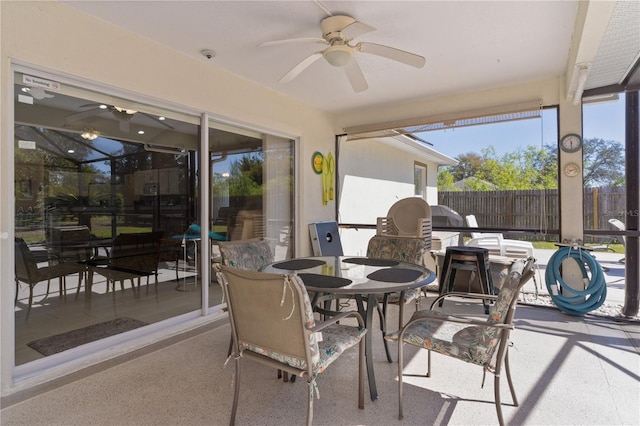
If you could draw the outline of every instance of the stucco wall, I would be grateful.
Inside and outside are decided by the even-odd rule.
[[[427,187],[437,187],[436,165],[427,160],[372,139],[365,139],[343,142],[340,147],[340,166],[339,173],[340,197],[339,201],[340,223],[375,225],[377,217],[385,216],[391,206],[398,200],[414,196],[414,162],[418,161],[427,166],[428,172]],[[375,230],[365,229],[343,229],[340,234],[345,255],[365,255],[368,241],[375,233]]]

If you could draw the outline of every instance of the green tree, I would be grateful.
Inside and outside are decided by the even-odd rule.
[[[229,181],[229,195],[234,196],[261,195],[263,191],[262,184],[262,172],[264,160],[258,153],[253,155],[244,155],[241,159],[236,161],[231,165]]]
[[[584,140],[583,149],[583,169],[584,185],[588,187],[601,186],[623,186],[625,182],[625,164],[624,147],[620,142],[609,140],[605,140],[598,138]]]
[[[438,191],[454,191],[458,190],[454,185],[455,182],[453,174],[451,172],[450,167],[443,167],[438,173],[437,179],[438,183]]]
[[[470,177],[479,177],[478,175],[481,169],[484,159],[479,154],[471,152],[459,155],[455,158],[459,163],[455,166],[451,166],[450,173],[454,176],[454,181],[458,181]]]
[[[557,188],[557,149],[553,146],[549,145],[542,148],[531,146],[498,156],[493,146],[482,149],[481,154],[471,152],[463,154],[457,157],[458,165],[440,169],[438,178],[439,190],[447,191],[456,182],[464,181],[465,190],[482,191],[492,190],[547,189]],[[451,178],[454,183],[450,182]]]

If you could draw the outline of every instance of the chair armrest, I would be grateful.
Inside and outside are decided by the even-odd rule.
[[[426,239],[430,242],[432,237],[432,218],[430,217],[428,218],[419,218],[417,224],[417,233],[416,237]],[[429,243],[429,250],[431,247]]]
[[[497,300],[498,295],[493,295],[477,293],[457,292],[449,292],[444,294],[437,297],[432,303],[429,310],[433,310],[434,306],[439,302],[444,299],[448,297],[461,297],[474,299],[481,300]]]
[[[393,236],[397,235],[397,230],[394,229],[393,219],[389,217],[377,217],[376,222],[376,235],[381,236]]]
[[[403,339],[405,332],[410,325],[424,321],[430,321],[449,322],[481,327],[489,329],[491,328],[506,331],[516,329],[512,324],[494,323],[490,323],[486,321],[457,316],[431,314],[429,311],[424,310],[415,312],[411,319],[399,330],[388,334],[385,336],[385,340],[392,341],[398,341]]]
[[[463,324],[472,325],[488,328],[495,328],[505,330],[512,330],[515,328],[512,324],[494,323],[490,323],[484,320],[479,320],[465,317],[448,315],[440,315],[432,314],[428,311],[417,311],[402,329],[404,330],[411,324],[423,321],[430,321],[451,322]]]
[[[338,322],[343,319],[350,317],[354,317],[358,320],[358,325],[360,328],[364,328],[364,322],[361,316],[358,312],[354,311],[344,311],[346,312],[341,312],[334,316],[326,320],[321,322],[317,322],[315,326],[308,329],[313,332],[317,332],[321,331],[329,326]]]

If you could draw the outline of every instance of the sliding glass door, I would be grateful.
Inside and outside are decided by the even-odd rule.
[[[15,325],[16,365],[65,351],[113,333],[156,322],[199,309],[201,302],[200,292],[177,292],[181,280],[196,274],[192,256],[179,236],[197,215],[196,200],[198,171],[199,117],[169,111],[23,73],[15,73],[15,226],[16,270]],[[85,336],[75,340],[74,333]]]
[[[217,261],[216,241],[256,238],[267,239],[277,259],[286,258],[292,246],[294,157],[292,140],[213,121],[208,121],[208,153],[201,152],[201,115],[186,113],[70,84],[26,70],[14,73],[15,111],[14,141],[15,213],[15,357],[17,366],[51,359],[100,339],[177,317],[195,318],[202,313],[203,305],[214,308],[223,302],[214,274],[204,286],[202,269]],[[201,188],[203,177],[203,158],[208,159],[208,188]],[[202,235],[202,211],[207,212],[209,237]],[[212,260],[203,258],[205,243],[211,243]],[[208,207],[202,210],[203,198]]]

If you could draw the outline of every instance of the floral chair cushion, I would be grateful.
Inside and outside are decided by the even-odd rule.
[[[273,261],[273,255],[267,242],[263,240],[253,239],[249,240],[228,242],[220,242],[219,247],[222,258],[222,264],[235,268],[241,269],[258,271]]]
[[[401,237],[375,236],[369,240],[367,251],[367,257],[371,258],[388,259],[423,265],[424,256],[426,252],[424,239],[419,238]],[[417,299],[421,296],[420,289],[412,289],[405,292],[403,302],[405,304]],[[389,294],[388,303],[395,304],[400,303],[400,292]],[[384,297],[380,296],[377,300],[382,301]]]
[[[424,256],[426,252],[424,239],[419,238],[399,237],[375,236],[369,240],[367,251],[367,257],[386,259],[390,259],[422,265]]]
[[[314,375],[323,372],[326,368],[330,364],[339,357],[342,352],[358,344],[366,333],[366,329],[357,327],[338,324],[334,324],[323,330],[322,334],[323,340],[318,343],[320,357],[318,361],[314,364],[313,369]]]
[[[477,326],[429,318],[450,316],[445,313],[434,311],[416,311],[410,321],[424,317],[424,320],[415,322],[406,328],[403,341],[415,346],[458,358],[468,362],[489,367],[499,341],[499,330],[490,325],[504,322],[514,297],[516,297],[523,282],[521,274],[516,273],[511,275],[500,291],[495,302],[492,306],[487,321],[487,326]],[[399,331],[386,337],[390,340],[397,340],[399,336]],[[527,270],[533,266],[530,261],[523,272],[528,275]]]
[[[419,311],[414,314],[412,320],[421,316],[425,317],[424,321],[419,321],[407,327],[403,341],[415,346],[458,358],[468,362],[480,365],[485,365],[490,361],[497,346],[496,329],[486,328],[451,322],[426,319],[435,316],[447,317],[447,314],[435,311]]]
[[[338,324],[333,324],[322,331],[322,341],[315,344],[315,351],[312,351],[313,364],[312,369],[314,375],[321,373],[335,360],[339,357],[341,353],[357,344],[367,331],[363,328],[349,326]],[[242,348],[255,352],[296,368],[301,369],[307,369],[306,361],[303,359],[283,354],[260,347],[245,344]],[[315,342],[315,335],[313,332],[309,337]]]

